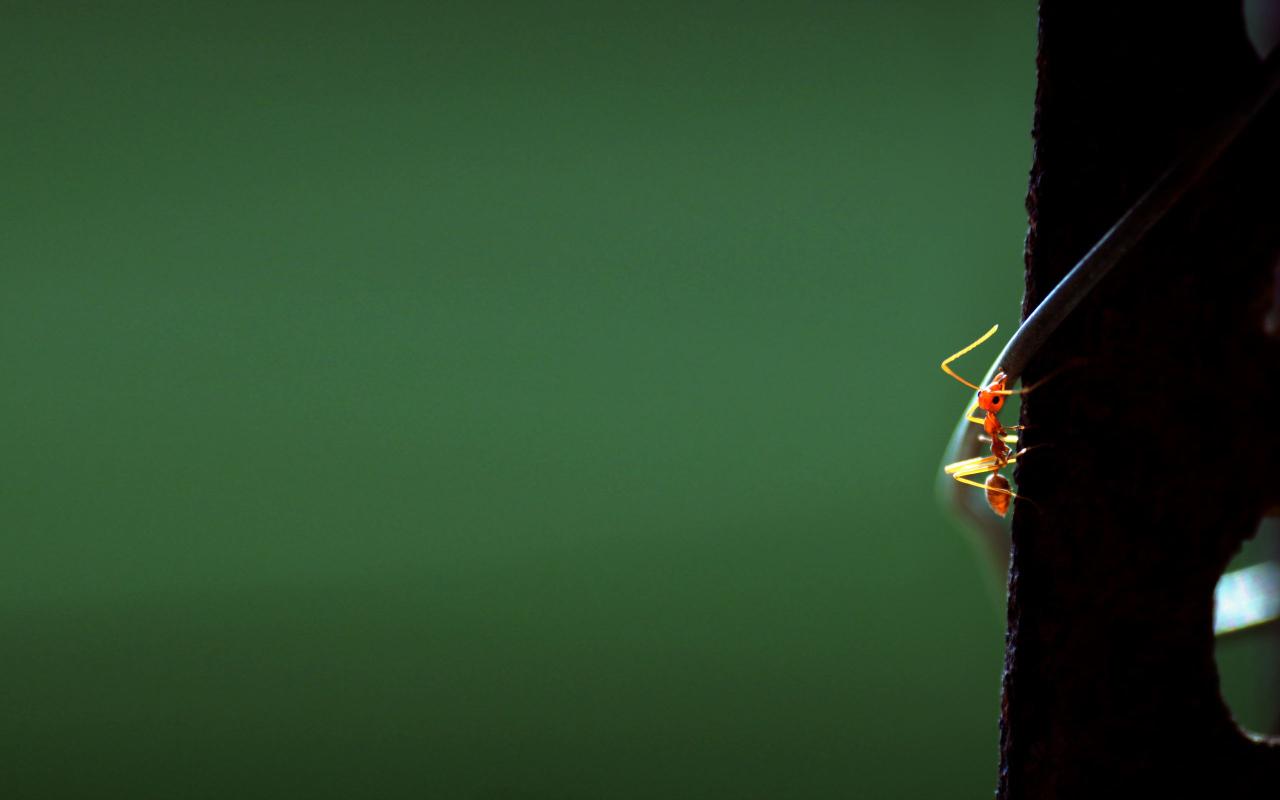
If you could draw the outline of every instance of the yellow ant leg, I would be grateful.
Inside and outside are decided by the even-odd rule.
[[[967,412],[966,419],[971,422],[980,425],[985,425],[984,419],[974,416],[974,412],[980,409],[980,403],[976,402],[975,403],[974,407]]]
[[[1030,448],[1025,448],[1010,456],[1003,464],[994,456],[979,457],[967,459],[945,466],[944,471],[961,483],[981,489],[985,492],[1008,495],[1012,499],[1019,499],[1039,509],[1037,504],[1025,495],[1019,494],[1007,489],[992,486],[972,480],[968,476],[990,472],[997,473],[1004,465],[1013,463]]]
[[[979,456],[960,461],[944,466],[944,471],[946,474],[953,475],[957,473],[964,474],[974,474],[991,470],[987,468],[1000,462],[995,456]],[[971,471],[966,471],[972,467],[976,468]]]
[[[1022,497],[1013,492],[996,487],[990,487],[982,483],[977,482],[966,477],[962,477],[958,475],[951,476],[956,480],[964,484],[972,486],[986,491],[990,491],[1002,494],[1006,494],[1013,498]],[[986,470],[990,472],[995,470]]]
[[[966,347],[947,358],[941,364],[941,369],[946,373],[965,385],[977,391],[981,391],[980,387],[968,381],[961,377],[950,368],[949,364],[955,360],[969,352],[990,338],[998,330],[998,325],[995,325],[978,339]]]
[[[1033,384],[1015,389],[995,390],[990,393],[995,394],[1008,396],[1025,394],[1038,388],[1068,369],[1081,365],[1083,359],[1074,359],[1054,370]]]
[[[1018,459],[1031,449],[1045,445],[1036,445],[1018,451],[1010,455],[1003,463],[995,455],[974,457],[949,464],[944,466],[944,472],[951,476],[978,474],[985,472],[995,471],[1007,464],[1016,463]],[[994,466],[1000,464],[999,468]]]
[[[1007,462],[1003,462],[994,456],[987,456],[968,459],[945,466],[943,471],[960,482],[985,489],[987,488],[984,484],[980,484],[968,479],[967,476],[999,471]],[[999,493],[1004,490],[994,489]],[[1012,496],[1013,492],[1007,492]]]
[[[1015,463],[1019,453],[1012,456],[1003,463],[994,456],[978,457],[968,459],[945,466],[944,471],[959,482],[985,490],[1008,495],[1012,498],[1027,498],[1012,491],[990,486],[971,480],[967,476],[992,472],[996,472],[1006,464]]]
[[[1029,386],[1021,387],[1017,389],[991,390],[989,393],[995,395],[1002,395],[1006,396],[1023,395],[1037,388],[1045,383],[1049,378],[1057,376],[1055,372],[1054,374],[1047,377]]]
[[[999,438],[1007,444],[1016,444],[1020,438],[1015,435],[1007,435]],[[992,438],[984,434],[979,435],[979,441],[986,442],[990,442]]]

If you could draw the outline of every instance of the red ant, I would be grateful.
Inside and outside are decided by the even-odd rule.
[[[941,362],[942,370],[978,393],[975,405],[965,416],[968,420],[983,427],[985,434],[982,439],[991,443],[991,455],[966,459],[945,466],[944,471],[962,483],[984,489],[988,504],[994,512],[1002,517],[1006,515],[1012,499],[1019,496],[1012,491],[1008,480],[999,471],[1027,451],[1013,452],[1008,445],[1017,443],[1017,436],[1007,432],[1021,430],[1022,426],[1003,427],[997,415],[1004,406],[1006,397],[1027,392],[1033,387],[1011,390],[1007,388],[1008,379],[1004,371],[998,371],[985,389],[962,378],[950,368],[949,364],[989,339],[999,329],[996,324],[976,341]],[[967,477],[990,472],[985,482],[981,484]],[[973,415],[980,410],[986,413],[981,419]]]

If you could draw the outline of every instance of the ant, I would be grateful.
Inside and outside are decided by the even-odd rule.
[[[1024,394],[1034,386],[1013,390],[1006,388],[1009,381],[1004,371],[998,371],[985,389],[965,380],[950,368],[949,364],[982,344],[997,331],[999,325],[996,325],[971,344],[941,362],[942,370],[978,393],[975,405],[966,415],[966,420],[982,426],[986,435],[980,438],[991,443],[991,455],[966,459],[945,466],[944,471],[961,483],[984,489],[988,503],[993,512],[1002,517],[1006,515],[1012,499],[1019,496],[1012,491],[1009,481],[999,471],[1025,453],[1026,449],[1013,452],[1009,445],[1016,444],[1018,437],[1008,432],[1022,430],[1023,426],[1002,426],[997,415],[1003,407],[1008,396]],[[967,477],[990,472],[985,482],[981,484]],[[982,419],[974,415],[978,411],[986,412]]]

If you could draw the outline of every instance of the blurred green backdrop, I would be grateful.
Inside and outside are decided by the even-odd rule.
[[[933,500],[937,463],[966,391],[937,371],[938,360],[1018,312],[1034,75],[1034,3],[329,3],[6,3],[0,28],[3,292],[0,296],[4,660],[1,791],[5,797],[801,798],[986,796],[994,789],[1003,619],[974,554]]]

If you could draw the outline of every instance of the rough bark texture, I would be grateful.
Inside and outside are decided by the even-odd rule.
[[[1063,325],[1026,371],[1027,383],[1076,357],[1082,362],[1025,399],[1023,417],[1029,451],[1018,467],[1019,491],[1035,503],[1018,502],[1014,518],[998,796],[1012,800],[1111,796],[1158,797],[1272,797],[1280,794],[1280,746],[1250,740],[1236,728],[1219,694],[1213,647],[1212,596],[1215,582],[1243,540],[1255,531],[1263,511],[1280,503],[1280,341],[1263,333],[1280,245],[1280,115],[1271,110],[1255,123],[1213,171]],[[1025,312],[1029,311],[1197,134],[1238,100],[1257,75],[1257,58],[1245,39],[1239,4],[1205,0],[1176,3],[1117,3],[1094,0],[1042,0],[1034,161],[1030,185]]]

